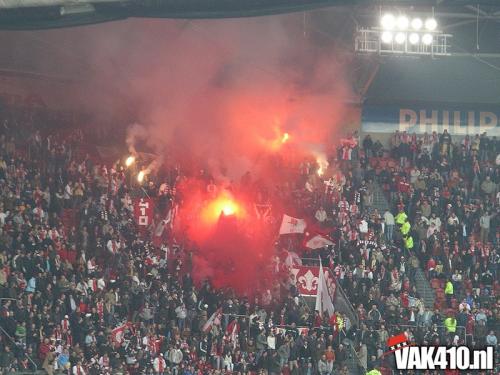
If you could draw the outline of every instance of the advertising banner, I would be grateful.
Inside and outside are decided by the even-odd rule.
[[[490,136],[500,136],[500,107],[463,104],[436,104],[429,103],[420,105],[396,105],[392,106],[378,105],[364,105],[362,113],[362,132],[367,133],[392,133],[396,130],[419,134],[436,132],[441,134],[445,128],[452,135],[462,136],[486,133]]]

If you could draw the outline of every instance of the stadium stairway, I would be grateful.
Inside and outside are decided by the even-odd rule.
[[[375,182],[372,184],[373,190],[373,207],[377,209],[380,214],[382,215],[389,209],[389,205],[386,198],[383,190],[379,184]]]
[[[357,353],[354,348],[353,342],[349,339],[343,339],[343,343],[347,350],[347,358],[344,364],[348,367],[349,374],[356,375],[365,375],[366,371],[361,364]]]
[[[436,294],[434,290],[431,286],[424,273],[420,267],[418,267],[414,270],[415,280],[415,285],[419,294],[423,300],[425,306],[429,308],[433,309],[436,298]],[[389,209],[389,204],[385,195],[381,187],[378,183],[374,182],[372,186],[373,186],[374,195],[373,202],[373,207],[378,209],[379,212],[382,216],[385,211]]]
[[[414,274],[415,282],[416,289],[420,296],[423,300],[425,307],[432,309],[435,307],[436,297],[441,297],[436,295],[435,291],[429,282],[421,268],[417,267]]]

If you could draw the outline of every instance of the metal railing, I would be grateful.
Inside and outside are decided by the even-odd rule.
[[[351,340],[347,339],[346,338],[343,342],[343,343],[346,347],[348,352],[348,361],[350,360],[352,365],[354,368],[350,367],[350,374],[363,374],[366,370],[366,369],[361,362],[361,361],[358,354],[353,345]]]
[[[33,365],[34,369],[33,373],[37,371],[38,370],[38,366],[37,365],[29,355],[25,352],[24,348],[19,347],[18,343],[6,332],[4,328],[0,325],[0,330],[17,348],[22,350],[23,351],[23,355],[27,358],[29,362]]]
[[[344,290],[340,284],[338,279],[334,277],[333,273],[329,268],[329,272],[333,275],[332,276],[335,281],[336,288],[333,302],[336,309],[339,308],[339,311],[345,315],[347,315],[350,320],[352,325],[355,325],[359,327],[359,318],[357,313],[355,309]]]
[[[409,330],[413,331],[418,330],[428,330],[431,326],[413,325],[392,325],[390,326],[394,331],[399,331],[403,330],[405,331]],[[466,333],[466,327],[462,326],[456,326],[456,330],[455,334],[462,338],[465,345],[467,345],[467,336],[471,336],[471,343],[472,341],[472,335]],[[440,337],[442,337],[442,334],[447,332],[447,328],[443,325],[437,325],[438,333],[440,333]],[[397,328],[396,330],[393,328]]]
[[[303,267],[304,266],[312,266],[319,267],[320,263],[320,260],[317,258],[305,258],[301,257]]]
[[[335,282],[336,289],[335,290],[335,294],[332,298],[332,302],[336,310],[340,311],[342,313],[348,317],[352,325],[359,326],[359,319],[357,313],[342,287],[330,268],[325,266],[332,278]],[[319,259],[315,258],[301,258],[304,265],[313,266],[319,266]]]

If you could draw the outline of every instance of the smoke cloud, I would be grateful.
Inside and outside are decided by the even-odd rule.
[[[337,49],[333,39],[319,43],[304,32],[301,15],[289,15],[245,19],[180,21],[164,20],[135,20],[60,31],[45,32],[44,39],[60,46],[79,46],[71,60],[79,60],[79,66],[85,66],[86,88],[70,94],[85,108],[91,108],[96,115],[103,115],[110,123],[119,119],[126,129],[123,141],[134,156],[143,145],[159,157],[146,170],[159,169],[162,160],[173,160],[187,170],[208,169],[217,180],[239,179],[248,169],[255,175],[263,155],[277,153],[300,153],[324,160],[325,150],[342,131],[345,99],[350,96],[345,67],[339,65],[337,55],[345,52]],[[188,233],[201,247],[195,258],[195,265],[209,273],[215,270],[225,270],[215,278],[219,286],[236,285],[238,290],[251,289],[263,262],[272,255],[272,248],[261,239],[242,238],[237,231],[216,231],[200,239],[199,228]],[[185,200],[188,207],[195,207],[204,198],[184,192]],[[271,180],[277,177],[265,168],[257,172],[260,178]],[[286,142],[294,148],[285,148],[283,138],[288,133]],[[70,69],[62,65],[61,70]]]
[[[337,48],[333,38],[319,41],[303,29],[302,14],[242,19],[182,21],[145,19],[134,20],[63,30],[54,30],[40,33],[38,39],[58,52],[64,62],[57,65],[62,74],[82,76],[86,87],[70,93],[80,105],[105,118],[107,122],[120,121],[123,128],[128,128],[127,145],[132,153],[139,140],[157,155],[166,154],[182,162],[188,153],[193,159],[202,158],[215,175],[229,174],[233,178],[255,165],[255,161],[263,152],[276,151],[276,144],[284,132],[290,133],[290,141],[306,150],[308,145],[323,145],[329,143],[343,124],[344,99],[350,95],[345,68],[340,65],[338,55],[346,52]],[[44,58],[35,60],[44,67],[50,64]]]

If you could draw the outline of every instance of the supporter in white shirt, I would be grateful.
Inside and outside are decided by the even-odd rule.
[[[315,218],[319,221],[317,222],[324,223],[327,219],[327,214],[323,207],[321,207],[316,211],[315,216]]]
[[[449,225],[458,226],[459,224],[459,220],[455,213],[452,213],[448,219],[448,223]]]
[[[64,192],[64,199],[66,200],[70,200],[73,195],[73,189],[71,185],[71,182],[68,182],[65,187]]]
[[[86,375],[86,373],[81,363],[82,362],[78,362],[77,365],[73,366],[73,367],[72,371],[73,375]]]
[[[431,223],[427,231],[427,238],[428,238],[434,234],[434,232],[438,231],[436,226],[434,222],[432,223]]]
[[[96,264],[95,259],[93,256],[91,259],[87,261],[87,269],[89,274],[93,274],[97,269],[97,265]]]
[[[111,253],[115,254],[120,250],[121,244],[118,240],[114,239],[110,239],[107,243],[107,248]]]
[[[438,218],[434,212],[431,216],[430,221],[429,219],[429,224],[432,226],[433,223],[435,225],[435,229],[439,230],[437,231],[439,232],[441,228],[441,221],[439,217]]]
[[[363,234],[368,232],[368,225],[367,221],[363,218],[360,222],[359,225],[359,229],[360,233],[364,233]]]
[[[46,215],[44,211],[41,207],[35,207],[32,212],[33,212],[34,216],[39,218],[42,222]],[[1,220],[1,212],[0,214],[0,222]]]
[[[160,354],[160,356],[156,357],[153,362],[154,371],[159,374],[163,374],[166,368],[166,363],[163,357],[163,354]]]
[[[421,173],[419,169],[415,166],[410,170],[410,182],[413,186],[415,184],[417,180]]]
[[[3,211],[3,207],[1,208],[0,209],[0,226],[6,225],[5,224],[5,219],[8,217],[9,213],[8,211],[6,212]]]

